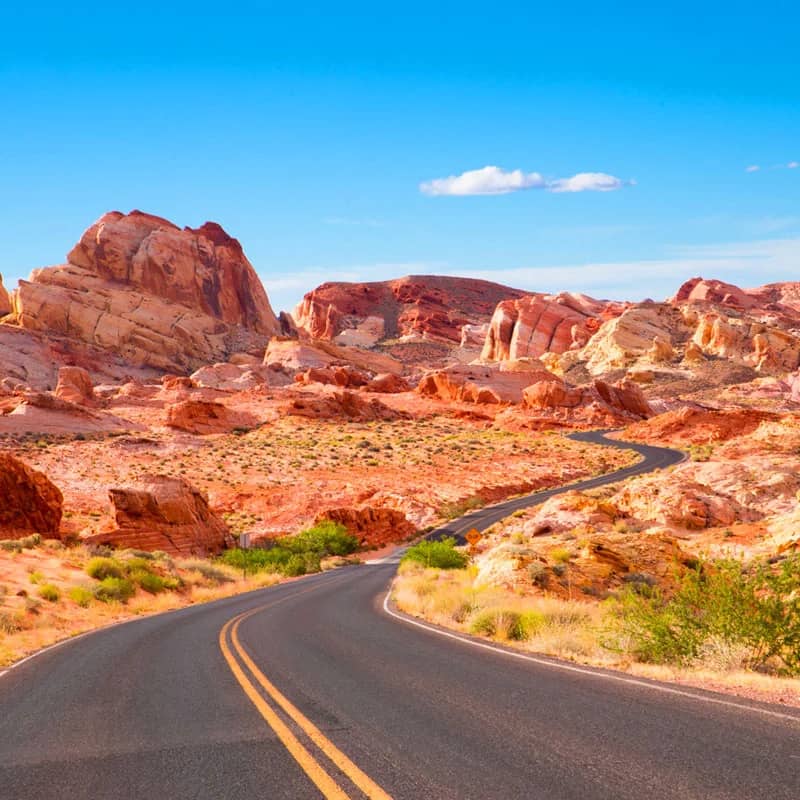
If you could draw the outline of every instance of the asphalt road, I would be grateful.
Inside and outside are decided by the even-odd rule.
[[[384,598],[396,565],[383,563],[346,568],[249,594],[117,626],[50,650],[0,676],[0,796],[1,800],[150,798],[228,800],[331,797],[477,800],[519,798],[588,800],[617,798],[800,799],[800,712],[656,684],[540,658],[528,660],[439,633],[385,613]],[[647,450],[645,459],[676,458]],[[476,522],[491,524],[491,513]]]

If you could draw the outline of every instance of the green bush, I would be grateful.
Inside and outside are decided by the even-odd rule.
[[[534,611],[521,612],[511,609],[495,608],[484,610],[476,614],[470,624],[470,632],[474,634],[502,638],[515,641],[525,641],[540,630],[545,625],[545,619],[543,615]]]
[[[323,520],[312,527],[294,536],[281,538],[278,544],[295,553],[311,552],[319,553],[321,557],[331,555],[344,556],[355,552],[358,547],[358,539],[350,533],[344,525],[328,520]]]
[[[91,577],[101,581],[110,577],[120,579],[124,577],[125,571],[124,565],[115,559],[106,557],[99,556],[91,559],[88,563],[86,569],[86,573]]]
[[[129,579],[117,577],[109,576],[102,579],[99,584],[95,587],[94,594],[97,599],[103,602],[110,602],[114,601],[125,602],[135,594],[135,586]]]
[[[746,570],[739,561],[723,560],[702,563],[682,576],[674,594],[669,598],[657,589],[644,593],[628,589],[622,596],[619,611],[622,630],[632,643],[634,653],[642,660],[657,663],[690,663],[699,657],[710,642],[739,647],[747,654],[743,660],[744,666],[751,669],[772,667],[779,672],[794,675],[800,674],[800,556],[792,556],[777,566],[759,562]]]
[[[468,561],[467,555],[456,549],[455,539],[449,537],[437,541],[423,540],[407,549],[401,560],[403,562],[409,561],[419,563],[427,567],[443,569],[461,569],[465,567]]]
[[[163,578],[159,575],[147,570],[138,569],[129,571],[129,580],[150,594],[157,594],[165,591],[167,587]]]
[[[38,595],[49,602],[57,602],[60,598],[60,591],[54,584],[42,584],[38,590]]]
[[[88,589],[82,586],[76,586],[69,590],[69,598],[79,606],[83,608],[88,607],[95,595]]]

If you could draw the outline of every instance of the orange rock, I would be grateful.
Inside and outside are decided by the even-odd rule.
[[[55,392],[56,397],[69,402],[79,404],[91,403],[94,399],[94,387],[88,372],[80,367],[68,366],[59,369],[57,386]]]
[[[320,419],[345,419],[362,421],[379,420],[392,420],[405,417],[402,413],[393,410],[375,398],[366,398],[355,392],[348,390],[330,390],[319,392],[303,392],[290,401],[285,410],[286,415]]]
[[[366,506],[358,508],[335,508],[324,511],[318,517],[316,521],[329,520],[344,525],[350,533],[358,538],[360,547],[372,548],[391,543],[404,541],[415,533],[416,529],[402,512],[391,508]]]
[[[22,281],[13,298],[14,318],[20,326],[111,350],[131,364],[149,366],[166,371],[183,372],[213,361],[223,361],[231,352],[258,349],[280,328],[259,279],[238,244],[217,225],[209,222],[198,229],[181,229],[162,219],[135,211],[125,215],[115,211],[105,215],[86,231],[64,265],[35,270],[29,281]]]
[[[159,550],[175,555],[214,555],[233,543],[233,538],[227,525],[209,508],[206,496],[183,479],[157,475],[144,476],[142,488],[115,488],[108,490],[117,525],[116,530],[87,537],[85,542],[152,551]]]
[[[317,383],[334,385],[345,388],[350,388],[364,386],[369,383],[371,377],[363,372],[349,367],[330,367],[326,368],[311,368],[295,376],[295,382],[303,384]]]
[[[8,292],[3,285],[2,275],[0,275],[0,316],[2,316],[10,313],[12,309],[11,299]]]
[[[388,373],[383,373],[376,376],[369,381],[364,388],[367,392],[384,393],[399,393],[409,391],[410,388],[407,381],[400,376]]]
[[[564,294],[554,296],[534,294],[517,299],[504,300],[497,307],[492,317],[481,357],[486,361],[498,361],[540,356],[547,352],[560,353],[583,346],[598,328],[601,318],[609,318],[621,312],[625,306],[596,300],[583,295]]]
[[[0,538],[21,538],[34,533],[38,533],[50,538],[58,538],[62,514],[63,497],[61,491],[41,472],[34,470],[18,459],[7,453],[0,453]]]
[[[251,415],[233,411],[221,403],[203,400],[190,399],[181,401],[172,405],[167,408],[167,426],[190,433],[204,435],[230,432],[236,428],[245,428],[254,427],[258,422],[256,418]]]
[[[423,376],[417,387],[417,392],[422,395],[437,397],[444,400],[469,402],[485,404],[520,403],[523,399],[523,392],[527,387],[539,381],[560,380],[542,367],[537,368],[530,364],[526,370],[501,370],[496,367],[464,365],[456,365],[446,369],[430,372]]]

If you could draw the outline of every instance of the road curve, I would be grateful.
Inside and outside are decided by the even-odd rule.
[[[263,590],[114,627],[49,650],[0,677],[0,799],[12,800],[150,797],[237,800],[325,797],[466,800],[533,798],[560,800],[695,798],[796,800],[800,795],[800,713],[700,692],[683,693],[643,681],[626,682],[601,671],[574,668],[546,658],[531,661],[474,646],[386,615],[383,604],[394,563],[349,567]],[[509,506],[502,504],[470,516],[466,528],[492,524],[492,515]],[[666,466],[671,456],[642,450],[649,466]]]

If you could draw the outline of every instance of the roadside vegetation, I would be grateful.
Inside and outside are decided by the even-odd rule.
[[[601,602],[561,599],[554,596],[477,583],[477,567],[458,561],[467,557],[450,541],[436,542],[436,559],[425,559],[426,546],[409,549],[400,566],[392,597],[400,610],[459,631],[523,647],[527,650],[592,664],[622,668],[657,677],[690,677],[701,672],[717,675],[751,675],[746,684],[800,676],[800,555],[746,564],[731,560],[710,560],[677,574],[670,592],[646,583],[631,582],[622,590]],[[792,687],[800,701],[798,681],[792,680],[785,684]]]

